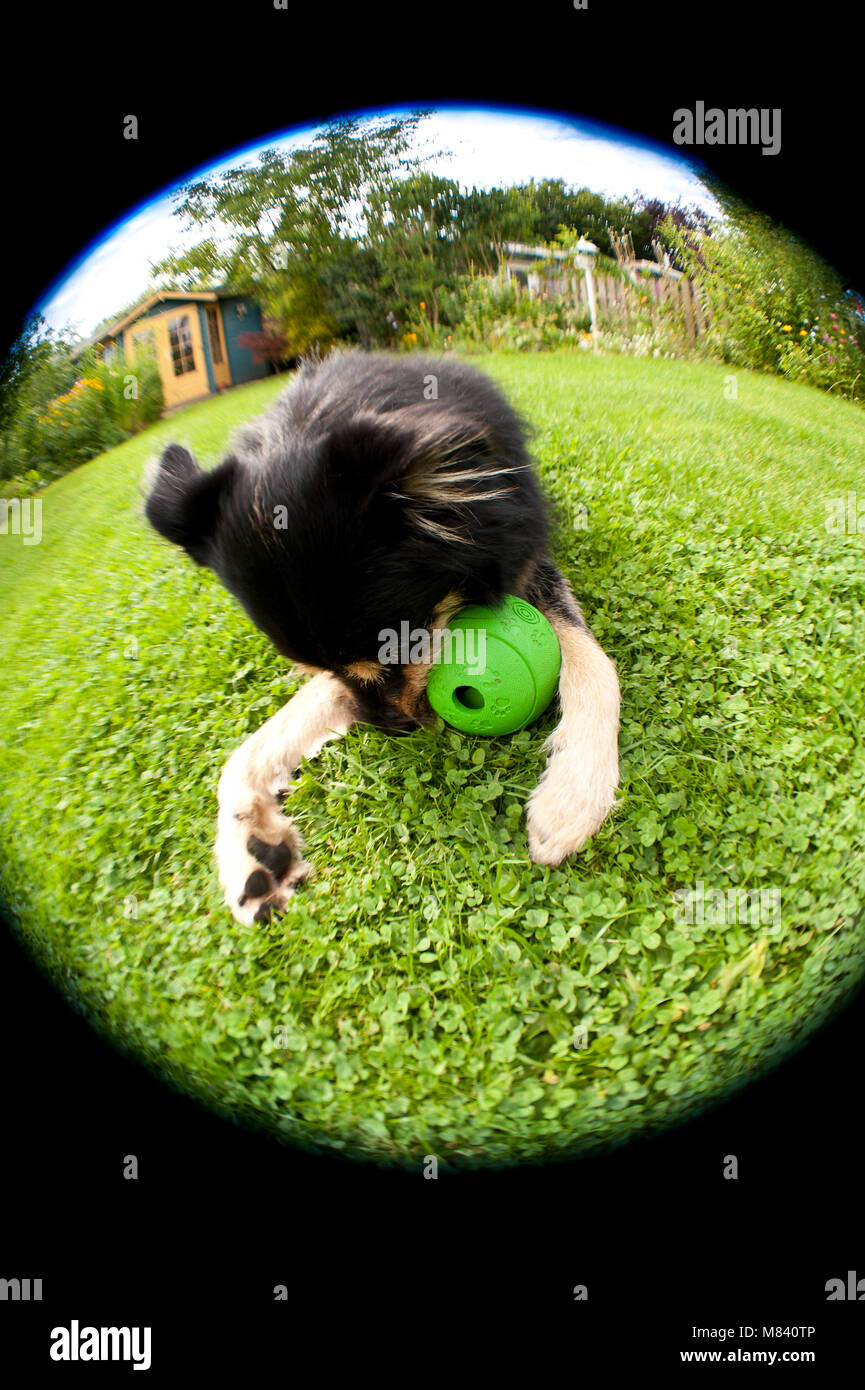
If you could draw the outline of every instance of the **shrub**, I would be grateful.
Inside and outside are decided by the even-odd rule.
[[[284,360],[289,360],[315,350],[325,352],[337,341],[338,329],[329,308],[324,285],[312,265],[303,265],[296,268],[292,278],[286,281],[278,292],[274,291],[269,298],[270,312],[269,317],[283,337]]]
[[[265,318],[261,329],[248,331],[238,335],[237,341],[239,346],[250,351],[256,364],[269,364],[274,371],[278,371],[293,360],[288,350],[286,335],[275,321]]]
[[[834,391],[852,400],[865,400],[865,355],[862,348],[865,343],[865,308],[856,296],[847,295],[837,310],[830,310],[814,322],[795,330],[793,325],[781,325],[781,331],[788,336],[781,349],[780,370],[787,378],[805,382],[828,391]]]
[[[505,284],[499,281],[476,277],[466,281],[462,297],[462,318],[452,335],[457,343],[473,350],[536,350],[570,345],[577,346],[590,335],[590,316],[587,307],[577,307],[565,298],[536,299],[516,283]]]
[[[57,336],[40,315],[33,315],[0,368],[0,479],[21,478],[27,472],[36,472],[36,464],[40,457],[39,438],[42,431],[38,420],[52,399],[68,391],[80,372],[72,357],[72,345]]]
[[[60,392],[45,398],[46,382],[52,384],[70,376],[70,360],[48,363],[40,381],[38,373],[18,399],[4,438],[4,473],[14,490],[28,492],[127,439],[158,418],[163,407],[163,392],[154,350],[138,344],[134,365],[120,355],[107,362],[90,349],[74,363],[75,379]]]
[[[712,221],[708,229],[664,228],[668,240],[675,244],[681,261],[700,291],[712,317],[707,343],[723,361],[748,368],[779,373],[857,399],[865,398],[865,318],[858,298],[846,293],[839,275],[805,243],[719,186],[715,191],[725,215]]]
[[[108,362],[91,358],[82,362],[84,371],[68,392],[50,402],[39,422],[43,427],[40,443],[52,474],[61,473],[121,442],[158,417],[163,405],[162,390],[155,355],[139,346],[134,367],[121,355]]]

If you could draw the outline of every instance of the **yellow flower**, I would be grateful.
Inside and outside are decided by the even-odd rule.
[[[420,309],[425,311],[426,309],[426,304],[424,301],[420,301]]]
[[[782,326],[782,331],[787,332],[793,331],[791,325],[786,324]]]

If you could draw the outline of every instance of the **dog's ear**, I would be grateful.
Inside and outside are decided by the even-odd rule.
[[[210,541],[213,537],[221,508],[233,483],[237,465],[235,458],[229,458],[214,470],[206,472],[200,468],[190,451],[177,444],[170,444],[159,461],[144,511],[151,525],[170,541],[185,548],[190,555],[200,563],[205,563]]]

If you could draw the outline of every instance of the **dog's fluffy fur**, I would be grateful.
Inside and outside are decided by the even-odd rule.
[[[619,694],[615,670],[589,631],[568,586],[548,556],[549,513],[526,451],[526,427],[488,377],[458,360],[344,352],[304,365],[270,411],[238,432],[230,455],[213,471],[203,472],[187,449],[173,443],[162,456],[145,509],[151,524],[216,574],[281,653],[313,674],[291,702],[230,756],[220,780],[216,854],[228,905],[240,921],[264,920],[284,903],[308,871],[295,828],[280,808],[300,761],[360,720],[403,731],[430,720],[425,667],[382,665],[377,658],[383,628],[441,629],[465,603],[495,604],[506,592],[525,597],[547,614],[562,646],[561,721],[549,740],[550,762],[528,805],[529,848],[536,863],[557,864],[595,832],[612,806],[618,779],[617,743]]]

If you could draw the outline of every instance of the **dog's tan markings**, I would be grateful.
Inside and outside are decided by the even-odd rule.
[[[299,662],[294,662],[293,667],[296,672],[303,676],[311,676],[319,674],[326,674],[323,668],[308,664]]]
[[[471,537],[459,529],[459,511],[466,505],[488,501],[508,495],[514,489],[509,485],[489,487],[494,480],[503,480],[526,469],[527,465],[497,466],[489,459],[481,466],[473,466],[471,452],[481,449],[493,450],[493,442],[486,427],[457,413],[430,412],[428,408],[408,407],[391,413],[385,426],[411,439],[412,459],[389,495],[398,500],[409,503],[406,514],[409,521],[435,538],[449,542],[470,543]],[[456,514],[456,521],[448,525],[434,514],[441,506]]]
[[[312,758],[326,742],[346,732],[355,719],[354,703],[346,686],[327,672],[314,676],[293,698],[230,756],[222,772],[218,788],[219,811],[215,851],[226,902],[236,919],[247,925],[266,920],[272,911],[281,911],[298,885],[308,876],[311,867],[303,860],[301,839],[292,820],[281,813],[278,795],[290,790],[291,779],[304,758]],[[264,886],[259,871],[269,871],[265,892],[251,891]]]
[[[508,494],[512,488],[499,488],[494,491],[481,490],[474,492],[463,490],[462,484],[487,481],[523,471],[521,467],[512,467],[473,469],[449,469],[449,459],[431,461],[406,475],[401,483],[401,496],[421,502],[449,505],[491,500]]]
[[[386,675],[384,667],[378,662],[371,660],[361,660],[348,664],[345,668],[345,672],[364,684],[380,684],[384,682]]]
[[[484,500],[492,494],[482,491],[473,494],[463,492],[457,485],[485,481],[522,471],[522,467],[473,467],[465,457],[466,452],[478,448],[493,449],[492,440],[485,426],[453,412],[444,415],[424,409],[420,415],[411,407],[396,413],[395,420],[412,431],[413,460],[399,482],[402,494],[422,500],[450,503],[458,501]]]
[[[450,543],[469,544],[471,539],[468,534],[456,530],[441,523],[410,507],[406,512],[406,517],[410,524],[417,527],[426,532],[435,539]]]
[[[394,701],[396,708],[412,720],[418,718],[419,708],[423,703],[430,668],[424,662],[401,666],[402,686]]]
[[[254,482],[251,515],[259,524],[263,536],[269,538],[274,529],[273,517],[266,509],[262,493],[263,489],[263,480],[260,472],[256,477]]]
[[[434,611],[432,618],[431,627],[433,631],[446,628],[450,621],[465,605],[464,597],[457,591],[451,591],[439,604]]]
[[[534,575],[537,568],[537,557],[532,557],[524,566],[517,578],[512,591],[515,597],[525,598],[527,593],[528,587]]]
[[[619,782],[618,745],[620,694],[616,669],[587,627],[579,627],[551,611],[546,614],[555,630],[563,653],[559,690],[562,719],[546,743],[550,762],[527,804],[527,825],[530,854],[535,863],[556,866],[582,846],[599,828],[615,804],[615,792]],[[574,599],[575,612],[581,613]]]
[[[429,674],[429,664],[425,662],[416,662],[400,667],[403,680],[402,687],[395,701],[396,707],[410,718],[419,718],[423,713],[429,714],[428,708],[424,710],[424,696]],[[439,603],[433,613],[429,629],[433,639],[432,646],[435,651],[437,642],[451,620],[464,606],[464,598],[456,591],[452,591]]]

